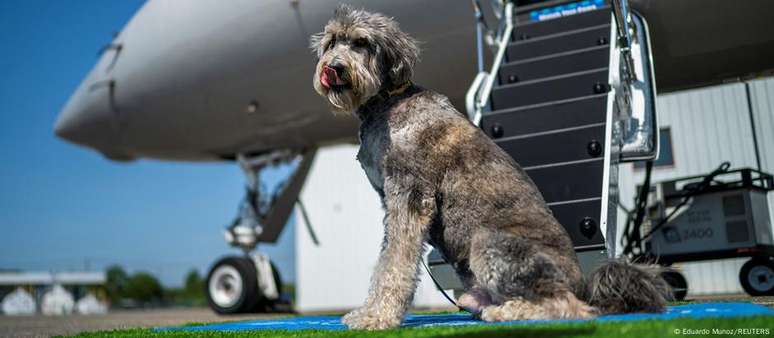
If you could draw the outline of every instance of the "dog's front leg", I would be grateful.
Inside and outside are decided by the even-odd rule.
[[[368,298],[364,306],[349,313],[341,321],[352,329],[361,329],[374,330],[390,328],[399,326],[411,304],[418,279],[419,265],[422,255],[426,238],[433,214],[434,206],[432,198],[424,198],[425,194],[409,190],[391,192],[386,191],[385,200],[386,213],[385,222],[385,237],[379,259],[373,275]]]

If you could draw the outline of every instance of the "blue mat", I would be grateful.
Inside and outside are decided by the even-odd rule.
[[[774,310],[764,306],[747,303],[700,303],[668,307],[667,312],[658,314],[637,314],[609,315],[591,319],[595,321],[627,321],[651,319],[669,320],[681,317],[704,318],[754,316],[763,315],[774,316]],[[268,320],[260,320],[203,325],[199,326],[158,328],[157,331],[230,331],[253,330],[296,330],[309,329],[340,330],[347,329],[340,321],[340,316],[307,316]],[[463,313],[447,314],[409,315],[401,326],[404,327],[462,326],[467,325],[525,325],[541,323],[574,322],[570,320],[556,321],[518,321],[498,323],[488,323],[472,318],[469,314]]]

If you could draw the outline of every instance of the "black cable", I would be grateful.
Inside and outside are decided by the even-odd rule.
[[[635,205],[633,211],[637,213],[633,219],[630,212],[627,216],[627,221],[624,230],[624,235],[622,238],[622,243],[624,246],[623,255],[628,256],[633,253],[636,244],[636,248],[641,248],[641,244],[640,229],[644,218],[647,205],[647,200],[650,190],[653,161],[647,161],[645,169],[645,177],[635,200]]]
[[[632,218],[630,213],[627,218],[627,222],[624,231],[624,235],[622,241],[625,245],[623,254],[628,256],[633,255],[635,248],[642,252],[642,242],[650,237],[654,233],[666,224],[695,196],[705,191],[710,187],[716,176],[728,172],[730,166],[730,162],[723,162],[720,166],[704,177],[701,182],[687,185],[682,190],[686,192],[683,198],[666,217],[662,219],[643,236],[640,231],[647,203],[647,198],[650,188],[650,176],[652,168],[652,164],[646,167],[646,176],[635,203],[636,216]]]
[[[639,197],[636,216],[634,220],[634,225],[637,230],[634,234],[634,245],[638,248],[642,249],[642,239],[640,229],[644,220],[645,213],[647,208],[648,201],[648,197],[650,193],[651,187],[651,180],[653,164],[653,161],[646,161],[646,175]]]
[[[684,188],[687,192],[682,201],[664,218],[645,235],[643,239],[650,237],[654,232],[662,227],[681,209],[689,202],[692,197],[708,189],[716,176],[728,172],[730,166],[730,162],[725,161],[720,166],[704,177],[702,181],[699,184]]]

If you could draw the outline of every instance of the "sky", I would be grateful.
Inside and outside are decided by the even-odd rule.
[[[145,1],[134,0],[109,1],[97,0],[62,1],[20,0],[1,0],[0,5],[0,155],[0,269],[18,269],[32,271],[51,271],[100,270],[111,264],[120,264],[130,272],[147,271],[157,275],[166,286],[180,286],[187,271],[197,269],[202,275],[217,258],[227,254],[240,254],[237,249],[229,248],[223,239],[223,229],[233,219],[244,190],[244,177],[234,163],[181,163],[144,160],[127,163],[111,162],[92,150],[70,144],[53,136],[53,125],[57,115],[77,86],[97,60],[97,51],[110,41],[113,33],[119,31]],[[264,245],[259,248],[273,257],[285,280],[295,280],[293,242],[294,226],[286,226],[277,245]],[[285,173],[282,169],[268,174],[269,181],[275,181]]]

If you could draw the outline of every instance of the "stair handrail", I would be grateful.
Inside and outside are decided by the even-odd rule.
[[[613,0],[612,3],[613,11],[613,15],[615,19],[617,28],[617,41],[623,63],[622,75],[624,76],[623,80],[628,83],[636,79],[634,61],[631,54],[631,45],[632,41],[629,22],[630,18],[629,8],[627,0]]]
[[[477,43],[478,73],[475,78],[466,95],[466,109],[469,117],[477,127],[480,123],[484,109],[489,103],[489,98],[500,67],[502,65],[505,53],[512,34],[514,5],[512,1],[505,1],[500,17],[497,34],[495,36],[488,27],[481,11],[479,0],[472,0],[475,12],[476,21]],[[485,42],[496,47],[496,53],[489,73],[484,70],[483,46]],[[492,38],[487,42],[485,38]]]
[[[629,107],[630,115],[627,124],[636,123],[636,130],[625,129],[619,155],[620,160],[624,162],[655,159],[658,155],[659,145],[659,131],[658,127],[655,100],[656,90],[655,79],[651,62],[650,43],[648,39],[647,25],[642,18],[630,12],[627,0],[612,0],[612,6],[614,19],[616,24],[617,44],[620,54],[620,67],[621,93],[619,97],[625,106]],[[638,53],[639,62],[642,66],[640,75],[637,71],[633,53]],[[644,100],[633,100],[633,96],[636,91]],[[635,50],[634,46],[635,42],[641,47]]]
[[[632,40],[640,47],[636,48],[633,43],[628,53],[621,52],[621,96],[624,104],[629,107],[630,114],[626,117],[622,143],[619,155],[622,162],[653,160],[658,156],[659,146],[659,138],[658,117],[656,111],[656,79],[653,70],[651,49],[647,24],[641,16],[632,13],[630,18],[635,40]],[[641,64],[641,70],[626,65],[625,57],[632,59],[632,64]],[[638,100],[632,100],[634,93],[644,99]],[[635,54],[640,62],[634,61]],[[627,74],[627,68],[632,71]]]

